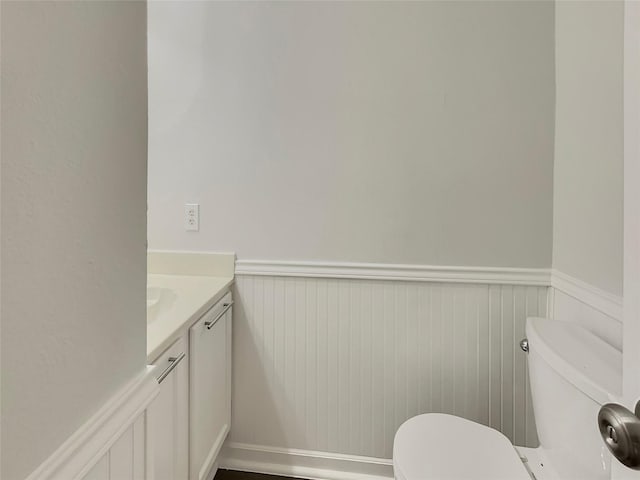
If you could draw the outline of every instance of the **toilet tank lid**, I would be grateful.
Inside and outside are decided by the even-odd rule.
[[[544,318],[531,317],[527,319],[526,330],[530,351],[538,353],[548,364],[568,381],[594,400],[601,404],[608,402],[613,398],[621,395],[622,379],[622,353],[618,350],[576,323]]]

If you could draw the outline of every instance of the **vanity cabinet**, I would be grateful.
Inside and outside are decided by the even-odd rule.
[[[150,425],[152,448],[151,466],[153,470],[153,479],[158,480],[188,479],[188,440],[189,417],[188,388],[189,378],[187,342],[185,338],[181,337],[158,358],[153,364],[156,368],[158,380],[160,384],[160,392],[148,409],[148,419]]]
[[[205,480],[214,464],[230,428],[231,414],[231,349],[232,327],[232,293],[228,293],[189,329],[189,399],[190,433],[189,438],[190,480]]]

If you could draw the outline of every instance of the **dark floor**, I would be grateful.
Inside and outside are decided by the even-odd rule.
[[[290,477],[286,477],[274,475],[270,475],[246,472],[227,470],[219,469],[215,475],[214,480],[295,480]]]

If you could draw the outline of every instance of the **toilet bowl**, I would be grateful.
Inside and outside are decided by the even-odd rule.
[[[540,446],[536,448],[515,447],[500,431],[453,415],[430,413],[416,416],[404,422],[395,434],[393,453],[394,477],[399,480],[540,480],[604,480],[610,478],[611,456],[601,440],[596,418],[600,406],[620,396],[622,381],[622,353],[577,324],[542,318],[528,318],[525,331],[528,339],[528,363],[534,413]]]

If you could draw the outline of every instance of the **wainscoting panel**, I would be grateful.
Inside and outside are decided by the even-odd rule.
[[[111,447],[101,459],[96,463],[83,480],[140,480],[152,477],[145,475],[146,467],[146,447],[144,430],[145,426],[145,414],[142,414],[120,437]]]
[[[525,355],[518,347],[527,316],[545,316],[547,311],[547,286],[448,283],[239,275],[235,287],[233,366],[233,416],[230,443],[390,459],[395,431],[408,418],[424,412],[442,412],[462,416],[499,429],[517,445],[536,446],[537,441],[530,398]]]
[[[150,461],[150,453],[152,449],[153,435],[149,431],[149,423],[147,419],[147,408],[159,392],[159,385],[156,379],[154,367],[147,367],[144,372],[131,381],[102,406],[96,413],[69,438],[41,465],[25,480],[150,480],[154,478]]]

